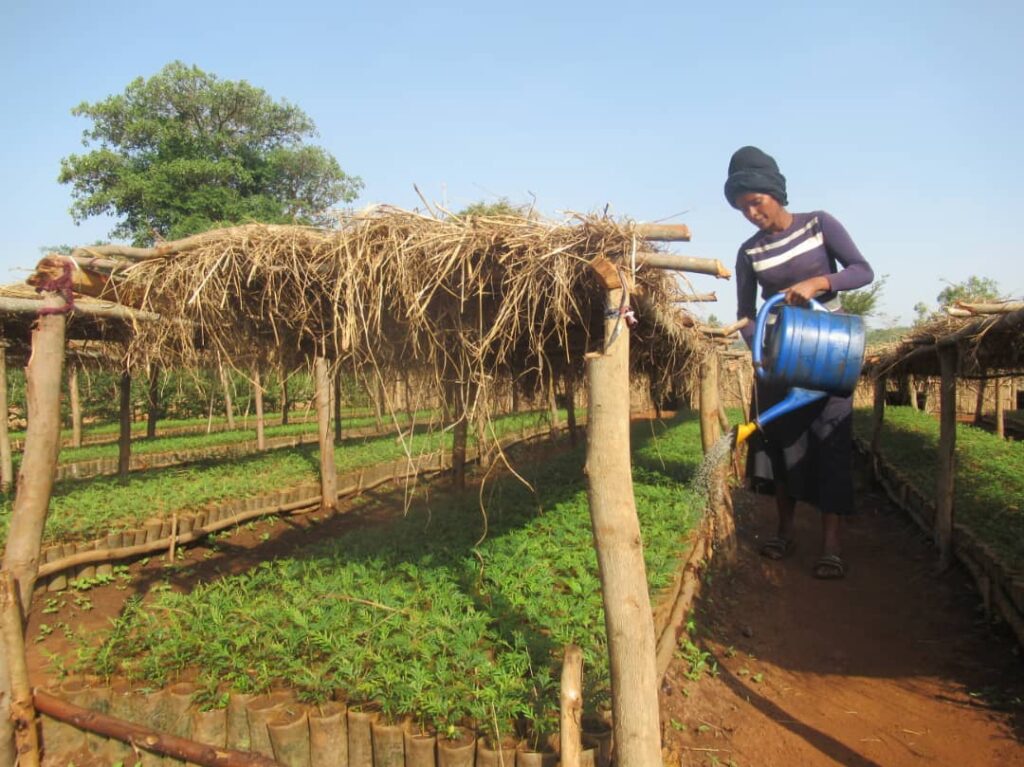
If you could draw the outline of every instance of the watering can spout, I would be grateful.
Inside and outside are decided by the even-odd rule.
[[[826,392],[794,387],[784,399],[762,413],[756,420],[737,426],[733,445],[738,446],[744,442],[767,423],[791,411],[828,396]]]
[[[758,427],[758,423],[755,421],[751,421],[751,422],[737,426],[734,437],[734,446],[738,447],[757,431]]]

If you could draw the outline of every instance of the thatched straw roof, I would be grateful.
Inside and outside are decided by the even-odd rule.
[[[967,376],[1024,370],[1024,301],[1002,301],[986,303],[971,303],[959,302],[941,315],[924,324],[900,341],[870,350],[866,359],[865,372],[870,375],[885,374],[939,375],[939,368],[937,351],[940,346],[955,345],[959,349],[960,373]]]
[[[713,349],[694,328],[692,319],[675,305],[683,295],[668,272],[643,266],[644,254],[654,252],[633,222],[582,216],[561,224],[521,217],[435,218],[385,207],[347,220],[336,230],[255,224],[214,231],[147,250],[115,247],[78,249],[71,259],[53,255],[44,260],[30,282],[52,281],[65,261],[74,261],[74,288],[162,318],[159,322],[137,322],[128,344],[130,358],[157,360],[173,365],[202,365],[211,353],[240,366],[251,364],[253,357],[304,359],[316,354],[389,381],[410,373],[431,373],[440,388],[453,384],[484,386],[513,374],[523,381],[582,367],[583,353],[602,348],[605,292],[588,264],[601,255],[636,284],[630,299],[639,321],[633,331],[633,371],[658,376],[684,376],[693,359]]]

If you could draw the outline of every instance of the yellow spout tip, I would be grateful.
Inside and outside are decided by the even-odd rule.
[[[756,432],[758,427],[756,422],[748,422],[750,423],[739,425],[737,429],[735,444],[738,446],[744,442],[755,432]]]

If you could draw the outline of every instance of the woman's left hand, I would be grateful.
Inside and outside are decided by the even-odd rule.
[[[786,304],[799,305],[805,305],[809,300],[822,293],[830,290],[830,284],[826,276],[818,276],[800,282],[792,286],[784,291]]]

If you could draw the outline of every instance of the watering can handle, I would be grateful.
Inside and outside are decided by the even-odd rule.
[[[764,333],[768,318],[773,307],[785,298],[785,293],[779,293],[770,297],[762,306],[757,315],[752,344],[752,359],[757,378],[765,379],[766,373],[763,364],[763,349]],[[807,302],[814,310],[828,312],[827,308],[819,302],[812,298]]]

